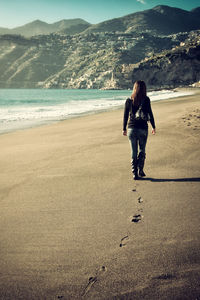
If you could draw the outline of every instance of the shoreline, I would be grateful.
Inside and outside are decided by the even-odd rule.
[[[26,130],[43,126],[47,126],[53,124],[57,124],[57,123],[72,119],[81,118],[86,116],[99,114],[110,111],[122,109],[124,105],[120,105],[118,106],[110,107],[101,109],[99,110],[87,111],[82,113],[71,115],[68,116],[63,119],[56,120],[56,119],[49,120],[31,121],[26,121],[22,126],[21,122],[19,125],[15,124],[17,125],[15,129],[11,128],[12,129],[5,129],[0,132],[0,136],[6,134],[19,131],[22,130]],[[191,94],[198,94],[200,90],[200,88],[192,88],[188,87],[186,88],[182,88],[172,89],[168,91],[174,92],[173,91],[178,93],[181,92],[186,92],[190,91],[194,92]],[[168,98],[159,100],[157,99],[150,102],[166,101],[176,99],[182,97],[186,97],[190,95],[186,93],[185,95],[170,95],[173,96]],[[166,90],[162,90],[160,91],[164,91]],[[149,93],[151,92],[153,91],[149,91]]]

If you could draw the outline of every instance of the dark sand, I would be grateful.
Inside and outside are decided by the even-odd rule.
[[[147,175],[146,180],[132,181],[130,162],[130,150],[127,138],[121,135],[123,111],[119,110],[69,120],[52,125],[6,134],[0,136],[0,206],[0,299],[148,299],[200,299],[199,209],[200,205],[200,98],[198,90],[196,95],[152,103],[158,133],[154,136],[149,133],[145,171]]]

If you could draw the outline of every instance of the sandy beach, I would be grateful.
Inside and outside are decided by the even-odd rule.
[[[130,161],[130,148],[127,137],[122,136],[122,125],[123,113],[122,109],[86,116],[32,129],[18,131],[0,136],[0,233],[0,299],[135,299],[155,300],[160,299],[200,299],[200,251],[199,227],[200,221],[200,152],[199,148],[200,126],[200,90],[196,88],[196,94],[189,96],[151,103],[158,133],[154,136],[149,132],[147,147],[147,157],[145,167],[146,179],[137,181],[132,180]],[[133,221],[135,215],[139,216],[138,222]]]

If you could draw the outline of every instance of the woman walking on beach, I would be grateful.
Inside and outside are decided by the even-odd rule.
[[[129,97],[126,101],[124,110],[123,129],[123,135],[128,137],[130,142],[132,153],[132,160],[131,162],[132,166],[132,170],[135,180],[139,179],[138,176],[138,167],[139,169],[139,176],[142,177],[146,176],[143,169],[146,155],[145,151],[148,134],[148,121],[150,121],[152,128],[152,134],[155,134],[156,130],[155,129],[155,124],[153,114],[151,108],[150,100],[146,93],[146,85],[144,81],[138,80],[140,81],[136,81],[133,87],[133,92],[130,99]],[[127,122],[128,124],[128,132],[127,129]]]

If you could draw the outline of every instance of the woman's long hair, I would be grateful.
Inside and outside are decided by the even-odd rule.
[[[144,81],[140,80],[139,80],[137,81],[136,81],[133,87],[133,92],[131,96],[131,98],[133,101],[134,106],[138,106],[137,107],[141,104],[143,98],[144,99],[146,96],[146,85]]]

